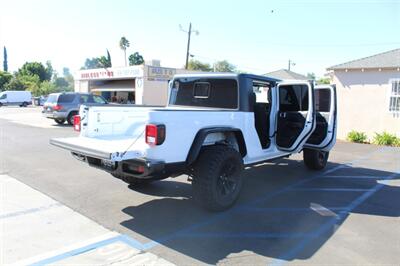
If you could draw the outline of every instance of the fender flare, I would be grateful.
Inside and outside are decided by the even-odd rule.
[[[234,133],[236,139],[239,147],[239,151],[242,157],[243,157],[247,154],[247,150],[243,134],[241,130],[237,128],[227,127],[209,127],[211,128],[206,128],[200,129],[197,133],[189,151],[186,161],[187,165],[189,165],[193,163],[197,158],[199,154],[205,139],[206,139],[207,135],[211,134],[212,133],[221,133],[230,132]]]

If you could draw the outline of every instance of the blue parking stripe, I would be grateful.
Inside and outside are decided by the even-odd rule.
[[[48,205],[39,207],[15,212],[11,213],[7,213],[3,214],[0,215],[0,220],[10,218],[21,216],[25,215],[39,212],[48,210],[57,207],[59,207],[64,206],[60,203],[56,202]]]
[[[344,211],[339,213],[339,216],[331,219],[327,222],[320,226],[314,233],[316,237],[321,237],[324,233],[328,232],[330,228],[336,224],[341,222],[345,219],[346,215],[359,206],[375,193],[384,187],[386,185],[383,183],[378,183],[374,188],[366,192],[360,196],[350,203]],[[293,258],[307,246],[313,240],[309,238],[306,238],[293,248],[286,252],[282,254],[276,259],[268,265],[279,266],[285,264],[289,260]],[[399,170],[391,175],[390,175],[385,178],[387,180],[393,179],[400,174],[400,170]]]
[[[330,176],[325,176],[321,178],[332,179],[383,179],[383,177],[371,176],[361,176],[363,175],[357,176],[349,176],[351,175],[341,176],[334,175]]]
[[[312,233],[295,233],[297,232],[289,233],[279,233],[257,232],[243,232],[239,233],[221,232],[210,232],[212,233],[204,232],[192,232],[194,233],[189,233],[181,234],[180,237],[199,238],[248,238],[257,239],[280,238],[314,238],[316,234]]]
[[[260,212],[264,213],[273,212],[281,212],[279,213],[286,212],[294,213],[303,212],[316,212],[310,207],[301,207],[297,208],[293,207],[282,207],[272,208],[256,207],[252,207],[248,206],[250,207],[243,207],[239,209],[237,209],[237,211],[242,212]],[[331,211],[342,211],[346,210],[346,206],[344,207],[323,207]]]
[[[368,189],[350,188],[294,188],[296,189],[292,189],[292,191],[299,191],[316,192],[322,191],[327,192],[364,192],[369,191],[372,189]]]
[[[94,243],[86,246],[54,256],[35,263],[31,264],[31,266],[38,266],[45,265],[59,261],[65,259],[69,257],[75,256],[106,245],[116,242],[120,240],[120,236],[116,236],[111,238]]]
[[[77,249],[60,254],[40,261],[35,263],[31,264],[31,266],[40,266],[50,264],[64,259],[85,253],[90,251],[119,241],[125,243],[130,246],[139,250],[143,250],[143,246],[141,243],[134,239],[125,235],[119,235],[114,237],[94,243]]]

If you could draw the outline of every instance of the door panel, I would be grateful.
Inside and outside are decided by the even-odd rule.
[[[278,131],[281,134],[277,134],[276,142],[278,146],[288,148],[292,146],[298,137],[301,133],[304,127],[306,119],[302,113],[298,112],[281,112],[280,110],[278,117]]]
[[[314,120],[314,105],[308,103],[313,103],[313,88],[311,84],[307,82],[295,82],[287,82],[279,83],[277,87],[278,91],[278,106],[276,130],[276,144],[279,150],[294,152],[301,151],[303,145],[309,137],[314,129],[315,125]]]
[[[328,128],[329,114],[318,112],[316,112],[316,127],[314,131],[310,137],[307,142],[307,144],[312,144],[317,145],[321,143],[325,138],[327,134],[328,130]]]
[[[315,99],[316,111],[316,115],[317,125],[315,130],[308,140],[305,146],[311,148],[316,148],[329,151],[335,143],[336,133],[336,89],[334,85],[320,85],[315,87],[314,91]]]

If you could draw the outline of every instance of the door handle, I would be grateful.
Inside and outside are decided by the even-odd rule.
[[[279,116],[282,118],[286,118],[286,114],[284,111],[282,114],[281,112]]]

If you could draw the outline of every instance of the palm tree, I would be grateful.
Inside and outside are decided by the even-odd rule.
[[[120,48],[124,51],[124,55],[125,65],[126,67],[127,65],[126,50],[130,45],[129,41],[124,37],[121,37],[119,44]]]

